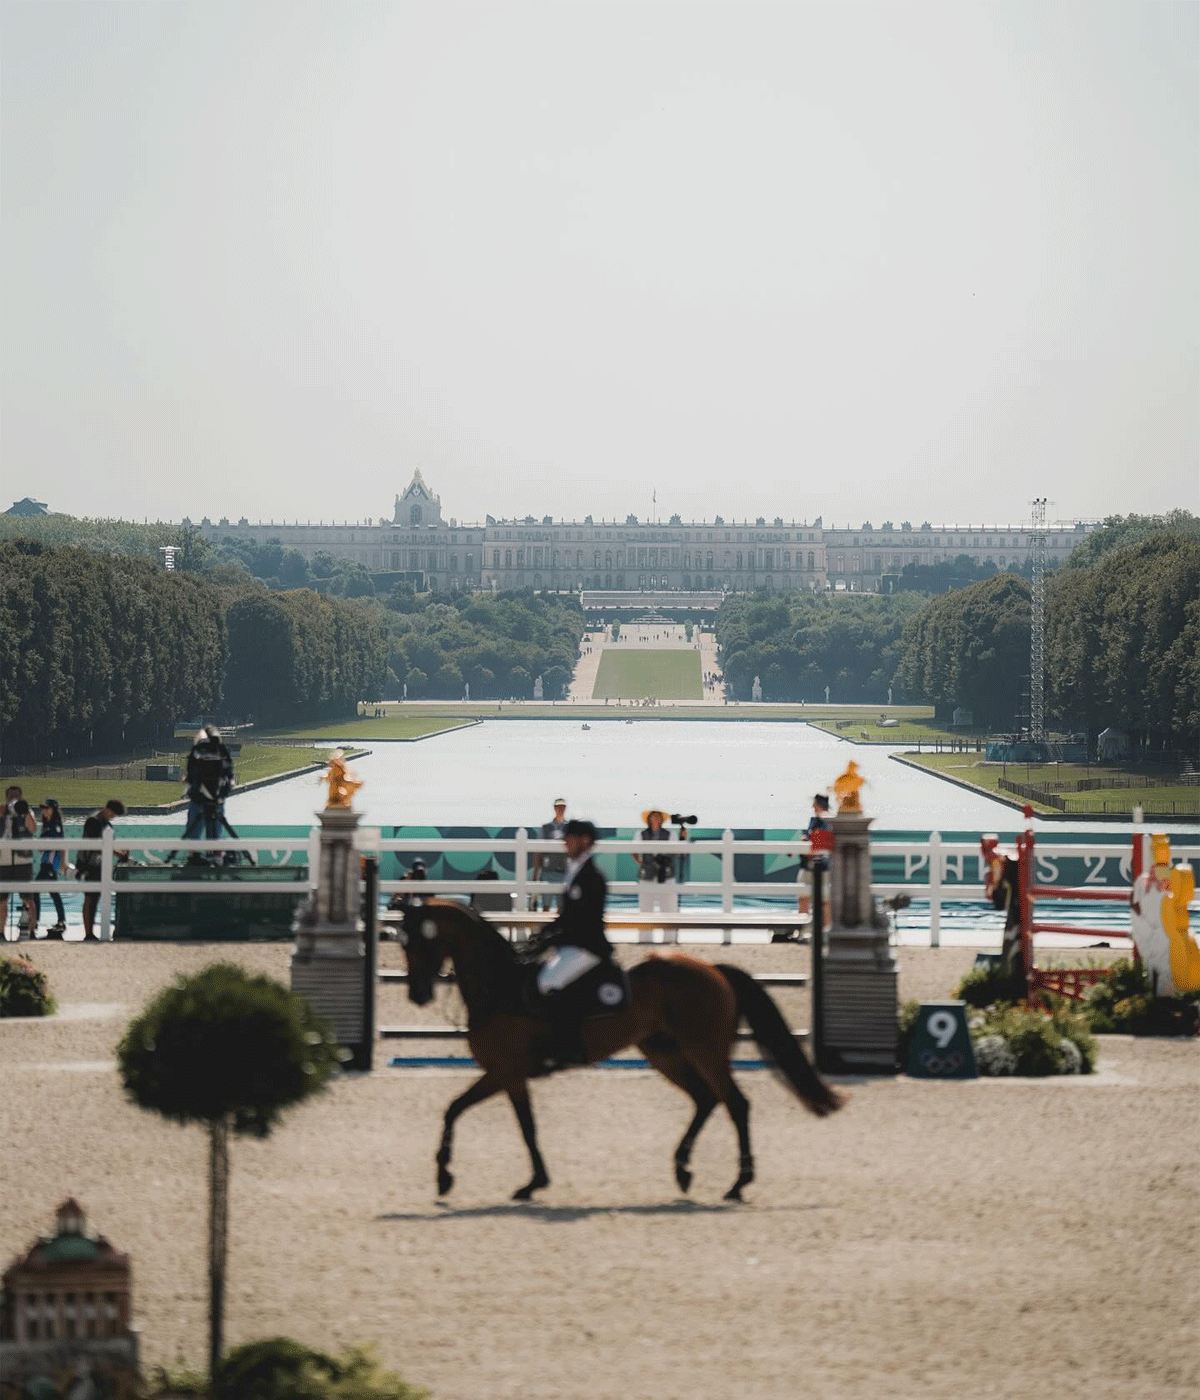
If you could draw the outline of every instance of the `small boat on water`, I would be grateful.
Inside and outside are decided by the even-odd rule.
[[[581,726],[583,730],[591,730],[591,725],[585,722]]]

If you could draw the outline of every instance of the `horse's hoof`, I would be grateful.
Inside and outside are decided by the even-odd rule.
[[[726,1201],[743,1203],[742,1190],[742,1183],[737,1183],[726,1192],[723,1198]]]
[[[549,1179],[545,1175],[539,1174],[532,1179],[528,1184],[514,1192],[512,1200],[526,1202],[531,1200],[534,1191],[543,1188],[549,1184]]]
[[[454,1182],[454,1176],[446,1169],[440,1167],[438,1171],[438,1192],[439,1196],[445,1196],[451,1189]]]
[[[679,1163],[675,1164],[675,1175],[680,1190],[685,1193],[689,1190],[693,1177],[692,1172],[686,1167]]]

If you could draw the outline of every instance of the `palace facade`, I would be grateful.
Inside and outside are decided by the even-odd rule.
[[[511,589],[685,591],[812,590],[878,591],[884,575],[898,573],[907,563],[934,564],[966,554],[977,563],[993,562],[999,570],[1022,567],[1031,557],[1033,543],[1030,525],[939,525],[864,521],[859,528],[826,528],[819,517],[811,523],[760,518],[752,523],[717,517],[711,522],[642,521],[630,514],[623,523],[586,518],[581,522],[532,517],[470,524],[443,518],[440,497],[431,492],[418,468],[404,493],[395,497],[393,519],[340,524],[201,520],[198,529],[209,540],[277,541],[311,558],[320,550],[380,573],[421,574],[428,589]],[[1060,564],[1094,526],[1077,522],[1048,526],[1045,533],[1046,564]]]

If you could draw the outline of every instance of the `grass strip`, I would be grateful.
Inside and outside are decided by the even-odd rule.
[[[651,648],[623,651],[618,648],[606,648],[602,654],[593,688],[593,697],[655,698],[661,700],[700,700],[703,696],[700,652],[688,649]]]
[[[128,807],[170,806],[185,796],[183,781],[146,781],[142,776],[148,763],[174,762],[175,755],[142,760],[121,765],[108,765],[47,767],[34,772],[27,771],[13,781],[20,782],[29,801],[36,803],[53,796],[66,812],[93,811],[110,798],[118,798]],[[235,760],[235,770],[239,786],[284,774],[327,759],[333,751],[330,747],[295,746],[279,744],[246,744]],[[180,771],[182,779],[183,761],[180,757]]]
[[[1146,820],[1187,818],[1200,815],[1200,788],[1184,784],[1143,784],[1078,792],[1065,791],[1055,785],[1083,779],[1117,779],[1135,784],[1138,777],[1148,776],[1114,768],[1062,763],[1037,764],[985,762],[976,755],[960,753],[908,753],[903,756],[906,762],[972,787],[989,796],[1020,805],[1028,800],[1036,812],[1085,817],[1100,815],[1131,816],[1134,805],[1142,807]],[[999,785],[1002,778],[1058,794],[1065,805],[1061,808],[1003,790]]]

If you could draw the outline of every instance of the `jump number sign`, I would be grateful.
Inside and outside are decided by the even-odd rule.
[[[907,1072],[912,1078],[963,1079],[977,1077],[977,1070],[968,1028],[965,1002],[922,1003],[914,1028],[908,1055]]]

